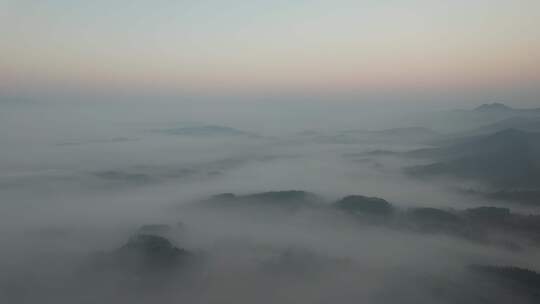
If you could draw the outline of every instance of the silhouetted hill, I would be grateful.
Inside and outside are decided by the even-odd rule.
[[[514,112],[518,111],[523,112],[523,111],[528,112],[526,111],[532,112],[536,111],[540,112],[540,108],[520,109],[510,107],[502,103],[492,103],[488,104],[483,104],[474,109],[474,111],[483,112]]]
[[[412,124],[427,127],[438,132],[447,133],[465,133],[482,127],[488,125],[497,123],[508,119],[523,118],[540,118],[540,108],[515,108],[499,103],[494,103],[490,104],[484,104],[472,109],[467,109],[451,110],[427,113],[421,116],[416,116],[405,122],[408,124]]]
[[[509,218],[511,214],[511,210],[507,208],[495,207],[491,207],[486,206],[482,207],[471,208],[466,210],[465,211],[468,217],[474,220],[487,221],[503,221]]]
[[[473,130],[460,135],[469,135],[467,136],[482,135],[498,132],[507,129],[513,129],[522,131],[535,132],[540,132],[540,117],[514,117],[483,126]]]
[[[540,300],[540,274],[532,270],[511,266],[502,266],[480,265],[471,265],[470,269],[478,273],[498,279],[500,283],[502,283],[507,286],[514,287],[511,289],[515,292],[524,292],[533,299],[537,301]]]
[[[515,110],[510,107],[506,106],[505,104],[499,103],[493,103],[489,104],[483,104],[474,109],[474,111],[510,111]]]
[[[96,257],[95,264],[96,269],[110,273],[116,273],[130,276],[133,275],[143,278],[148,275],[153,274],[161,275],[166,274],[170,274],[189,266],[195,255],[191,252],[173,245],[167,238],[155,234],[145,233],[138,233],[133,236],[123,245],[119,248],[111,252],[104,253]]]
[[[507,208],[487,206],[460,210],[428,207],[404,208],[394,205],[382,198],[359,195],[348,195],[334,202],[327,201],[309,192],[292,190],[283,191],[264,192],[246,195],[237,195],[230,193],[216,195],[206,200],[190,204],[190,208],[209,207],[214,211],[232,211],[235,216],[245,211],[249,216],[261,216],[261,220],[272,216],[295,215],[289,211],[304,210],[313,212],[322,218],[330,218],[334,223],[346,219],[356,221],[361,224],[379,225],[399,230],[411,231],[417,233],[443,234],[468,240],[474,242],[502,247],[507,250],[519,250],[527,246],[540,246],[540,215],[526,215],[512,212]],[[276,213],[266,211],[286,211]],[[263,211],[258,214],[252,211]]]
[[[369,214],[384,215],[388,215],[392,213],[394,209],[390,203],[383,199],[375,197],[368,197],[360,195],[351,195],[345,197],[338,201],[334,203],[334,206],[339,209],[353,214]]]
[[[481,180],[498,187],[540,187],[540,133],[527,132],[511,129],[507,129],[490,135],[470,138],[452,145],[433,149],[426,149],[410,153],[412,155],[427,157],[436,160],[433,164],[412,167],[407,169],[408,173],[418,176],[443,175]]]

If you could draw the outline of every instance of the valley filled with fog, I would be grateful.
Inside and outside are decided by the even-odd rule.
[[[89,103],[78,105],[35,102],[2,102],[0,125],[0,191],[2,203],[0,207],[0,303],[329,303],[508,303],[536,303],[540,297],[540,264],[540,109],[515,109],[498,103],[460,109],[433,110],[372,108],[361,104],[292,104],[282,107],[259,103],[214,109],[215,103],[156,104],[152,103]]]

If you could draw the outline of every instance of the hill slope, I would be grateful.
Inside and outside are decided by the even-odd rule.
[[[419,156],[431,158],[435,161],[431,164],[407,168],[407,172],[419,176],[443,175],[480,180],[499,188],[523,188],[540,187],[540,133],[527,132],[511,129],[507,129],[490,135],[474,137],[445,147],[423,150],[411,153]]]

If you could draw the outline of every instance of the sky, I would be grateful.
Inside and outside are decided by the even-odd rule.
[[[0,0],[0,89],[6,91],[75,89],[120,90],[226,92],[288,91],[303,92],[339,92],[401,90],[494,90],[538,87],[540,83],[540,0],[331,0],[275,0],[271,1],[251,0],[152,0],[107,1],[47,0]]]

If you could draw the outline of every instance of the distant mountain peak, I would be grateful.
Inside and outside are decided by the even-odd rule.
[[[475,107],[475,111],[506,111],[513,110],[512,108],[507,106],[507,105],[500,103],[491,103],[489,104],[483,104],[476,108]]]

